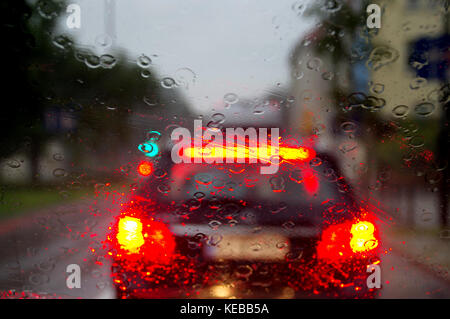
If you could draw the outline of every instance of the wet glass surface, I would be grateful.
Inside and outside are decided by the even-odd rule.
[[[0,298],[259,298],[450,298],[449,173],[449,13],[447,0],[350,1],[342,0],[231,1],[59,0],[19,0],[1,4],[3,66],[0,171]]]

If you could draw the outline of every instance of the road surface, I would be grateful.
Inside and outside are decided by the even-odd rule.
[[[87,199],[77,202],[22,215],[13,219],[0,221],[0,291],[15,291],[20,294],[24,290],[49,298],[59,297],[66,298],[115,298],[110,269],[111,263],[105,256],[107,252],[102,242],[107,232],[108,227],[118,212],[119,203],[113,198]],[[450,298],[450,282],[437,275],[432,271],[408,257],[404,257],[401,251],[385,246],[386,253],[382,255],[382,287],[379,291],[379,298]],[[69,264],[78,264],[81,268],[81,288],[69,289],[66,284],[67,273],[66,269]]]

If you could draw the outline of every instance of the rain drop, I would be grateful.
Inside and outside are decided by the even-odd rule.
[[[332,80],[334,77],[334,73],[329,71],[327,72],[322,73],[322,78],[325,80]]]
[[[143,54],[137,58],[137,65],[142,68],[148,68],[150,65],[152,61],[151,60],[149,57]]]
[[[226,95],[225,93],[224,99],[225,103],[229,104],[229,105],[237,103],[239,99],[238,95],[234,93],[227,93]]]
[[[171,88],[175,87],[176,83],[174,79],[169,77],[165,77],[167,78],[163,78],[163,80],[161,82],[161,86],[164,88],[169,89],[173,89]]]
[[[404,117],[408,114],[409,110],[409,107],[406,105],[399,105],[395,107],[394,107],[392,111],[393,115],[398,118],[400,118]]]
[[[424,102],[417,105],[416,106],[414,109],[415,113],[420,116],[428,116],[434,112],[435,106],[434,104],[428,102]]]

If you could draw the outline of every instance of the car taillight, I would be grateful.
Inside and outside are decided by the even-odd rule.
[[[129,216],[122,216],[118,221],[116,237],[117,246],[118,250],[117,257],[120,257],[132,260],[137,259],[144,259],[151,262],[160,263],[165,263],[170,261],[174,254],[175,248],[175,239],[167,226],[162,222],[156,221],[151,218],[147,219],[142,219]]]
[[[375,226],[369,221],[350,221],[340,224],[332,225],[325,229],[322,234],[322,238],[318,244],[317,249],[318,258],[336,260],[354,257],[356,255],[364,256],[374,250],[378,245],[378,241],[375,234]]]
[[[127,217],[120,218],[118,225],[118,232],[116,237],[119,244],[121,248],[131,253],[138,253],[141,246],[144,245],[144,237],[142,231],[142,224],[140,219],[132,217]]]
[[[370,222],[366,221],[362,221],[352,225],[351,230],[352,237],[350,241],[350,246],[353,252],[362,252],[369,251],[375,249],[378,245],[378,240],[374,236],[375,226]]]

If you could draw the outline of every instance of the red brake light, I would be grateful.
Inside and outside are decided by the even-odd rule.
[[[144,237],[142,233],[142,224],[140,219],[127,216],[120,219],[118,226],[118,232],[116,237],[119,244],[121,248],[122,248],[130,253],[138,253],[140,248],[144,243]]]
[[[164,223],[151,220],[145,220],[128,216],[124,216],[119,219],[116,237],[118,246],[118,256],[126,257],[129,259],[145,259],[152,262],[159,263],[165,263],[169,261],[174,254],[175,246],[175,240],[172,234],[168,228]]]
[[[333,225],[324,230],[322,234],[322,238],[317,247],[317,253],[319,258],[336,260],[350,257],[356,254],[364,254],[370,252],[378,246],[378,241],[375,236],[375,226],[369,221],[351,221],[341,224]]]
[[[188,147],[184,149],[184,156],[191,159],[198,158],[225,159],[227,155],[237,159],[243,159],[248,160],[252,159],[266,161],[270,161],[270,158],[263,158],[263,151],[260,150],[260,147],[251,147],[242,145],[238,145],[231,147],[227,147],[220,145],[214,145],[216,146],[202,147]],[[301,146],[297,147],[283,146],[279,146],[277,152],[282,160],[289,161],[308,161],[315,157],[316,153],[313,149]],[[271,148],[268,146],[264,153],[266,154],[270,153]]]
[[[374,249],[378,246],[378,240],[374,236],[375,226],[370,222],[366,221],[362,221],[352,225],[351,230],[352,237],[350,241],[350,246],[353,252],[363,252],[368,251]]]

